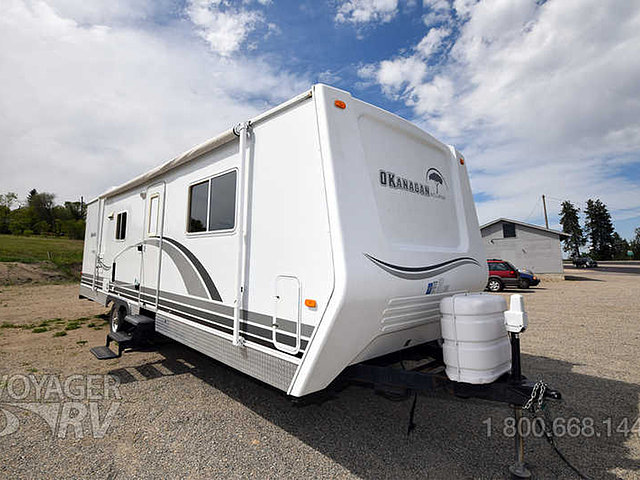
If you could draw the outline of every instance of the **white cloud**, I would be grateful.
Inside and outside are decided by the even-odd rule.
[[[186,11],[189,18],[198,28],[198,32],[207,42],[212,50],[222,56],[229,56],[239,50],[246,41],[249,34],[255,29],[257,25],[264,22],[264,17],[260,11],[242,8],[233,7],[230,1],[224,0],[188,0]],[[262,0],[261,4],[265,5],[269,3]]]
[[[465,147],[475,192],[494,197],[492,201],[480,203],[481,220],[500,215],[519,217],[527,216],[540,193],[577,200],[599,195],[615,213],[640,207],[640,184],[623,177],[618,158],[638,163],[640,151],[640,103],[634,99],[640,98],[640,9],[638,3],[595,0],[552,0],[540,5],[532,0],[500,0],[481,2],[456,0],[447,27],[434,28],[409,52],[368,67],[369,78],[375,78],[385,92],[412,107],[419,122],[441,138]],[[458,32],[450,51],[437,55],[445,34],[454,23]]]
[[[384,23],[391,21],[398,12],[398,0],[343,0],[339,5],[335,18],[337,22],[342,23],[364,24],[373,22]]]
[[[50,0],[46,3],[51,6],[61,17],[67,18],[71,17],[80,24],[112,24],[118,22],[130,22],[142,20],[149,18],[161,11],[165,9],[171,4],[172,0],[130,0],[126,1],[98,0]]]
[[[412,85],[419,84],[426,74],[426,66],[419,58],[413,57],[401,57],[391,60],[387,60],[380,62],[376,75],[378,81],[388,93],[397,93],[407,84]]]
[[[426,60],[441,47],[443,40],[451,34],[451,30],[444,27],[442,28],[434,28],[430,29],[427,35],[420,41],[416,47],[416,51]]]
[[[240,58],[223,58],[209,53],[204,43],[178,24],[156,32],[125,26],[85,24],[85,11],[80,11],[83,23],[74,19],[72,9],[64,16],[44,1],[7,0],[0,18],[0,66],[0,137],[3,147],[0,156],[0,192],[11,190],[23,195],[31,188],[55,192],[61,200],[95,196],[109,187],[123,182],[275,104],[308,88],[308,80],[277,71],[263,61]]]

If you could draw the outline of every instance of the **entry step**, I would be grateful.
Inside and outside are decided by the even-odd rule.
[[[124,320],[128,323],[134,326],[148,325],[152,325],[156,322],[153,318],[138,314],[139,315],[126,315]]]
[[[108,334],[108,338],[113,341],[117,342],[119,344],[125,344],[131,342],[132,338],[132,335],[128,333],[119,331],[117,332],[109,332]]]
[[[105,346],[97,346],[99,347],[94,347],[90,349],[91,353],[99,360],[105,360],[109,359],[118,358],[119,356],[118,354],[112,351],[109,347]]]

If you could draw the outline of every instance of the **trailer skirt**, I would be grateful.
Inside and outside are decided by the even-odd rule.
[[[186,320],[176,318],[158,311],[156,318],[155,327],[157,332],[175,340],[242,372],[281,390],[287,391],[293,379],[298,366],[297,362],[287,360],[279,356],[256,349],[249,345],[244,348],[233,346],[229,340],[205,328]]]

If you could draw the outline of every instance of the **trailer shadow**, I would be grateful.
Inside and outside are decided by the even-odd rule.
[[[599,282],[603,282],[606,280],[582,276],[569,275],[565,275],[565,281],[590,281]]]
[[[507,467],[513,460],[513,438],[506,435],[512,411],[508,407],[487,402],[452,398],[444,393],[419,395],[415,415],[416,429],[406,437],[411,401],[392,402],[364,388],[353,386],[342,391],[332,399],[323,403],[297,407],[282,393],[179,344],[170,343],[158,346],[164,360],[135,367],[149,381],[157,378],[158,366],[174,375],[192,375],[231,398],[361,478],[508,478]],[[616,427],[627,417],[630,428],[638,417],[639,385],[576,373],[573,364],[549,358],[524,355],[523,369],[563,392],[564,400],[551,405],[551,413],[556,420],[559,447],[576,466],[593,478],[613,479],[618,477],[610,471],[619,468],[640,472],[639,462],[633,459],[624,434],[616,431]],[[535,478],[572,478],[572,473],[558,458],[544,439],[532,434],[526,440],[526,457]],[[119,376],[124,383],[138,381],[123,368],[110,372]],[[568,433],[569,418],[578,418],[570,424],[580,423]]]

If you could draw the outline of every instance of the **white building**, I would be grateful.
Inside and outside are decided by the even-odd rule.
[[[496,258],[509,261],[517,267],[531,270],[535,273],[555,276],[564,274],[563,269],[561,240],[569,236],[565,233],[543,227],[505,218],[499,218],[480,227],[487,258]]]

